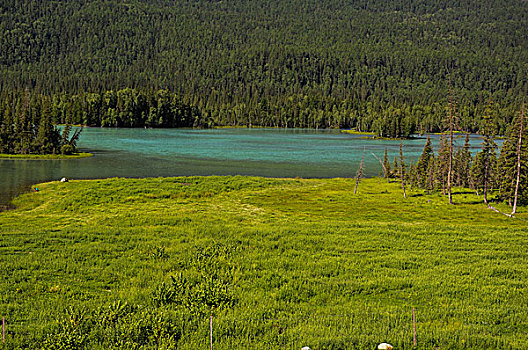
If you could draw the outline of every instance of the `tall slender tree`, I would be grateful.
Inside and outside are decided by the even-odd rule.
[[[401,183],[404,198],[407,198],[406,193],[405,183],[406,177],[406,166],[404,160],[403,151],[403,147],[402,142],[400,142],[399,153],[400,163],[399,161],[400,168],[400,172],[399,170]]]
[[[470,173],[472,158],[470,150],[470,143],[469,134],[466,134],[464,146],[462,148],[458,148],[455,153],[454,160],[454,185],[464,187],[469,187],[470,183]]]
[[[428,136],[422,152],[416,164],[416,171],[418,180],[417,183],[419,187],[424,188],[428,188],[428,181],[429,169],[434,161],[434,152],[431,140]]]
[[[358,185],[363,174],[364,164],[365,155],[365,151],[364,150],[362,158],[357,171],[356,176],[356,181],[355,185],[354,194],[358,193],[357,192]]]
[[[387,180],[388,184],[390,182],[391,168],[390,162],[388,158],[388,151],[386,146],[385,149],[383,161],[382,166],[383,166],[384,176]]]
[[[524,129],[523,131],[524,121],[524,101],[521,108],[519,134],[518,138],[517,157],[516,181],[514,193],[514,198],[513,207],[511,215],[513,215],[516,213],[518,198],[520,181],[521,177],[521,167],[522,145],[523,135]]]
[[[453,165],[453,152],[454,154],[453,148],[454,144],[453,139],[453,134],[455,126],[455,122],[454,101],[452,87],[451,82],[451,78],[449,75],[449,92],[450,96],[449,107],[449,114],[447,122],[448,126],[449,134],[449,146],[447,154],[448,156],[447,184],[447,189],[449,200],[449,204],[453,204],[452,195],[452,188],[451,190],[452,185]]]
[[[519,115],[514,119],[507,136],[501,148],[499,160],[499,170],[501,175],[499,187],[499,194],[501,199],[507,201],[509,205],[513,207],[512,215],[516,213],[518,204],[528,202],[528,135],[524,112],[524,102]]]
[[[436,188],[442,188],[442,194],[445,195],[447,194],[447,181],[449,169],[449,156],[450,158],[449,149],[449,144],[447,138],[443,135],[441,135],[440,140],[440,145],[435,163],[435,176]]]
[[[488,190],[490,186],[494,181],[495,172],[494,171],[496,167],[496,152],[497,146],[494,140],[495,132],[495,128],[491,114],[491,102],[486,109],[486,113],[483,117],[484,123],[482,130],[483,141],[481,151],[477,153],[472,168],[472,175],[475,186],[483,190],[483,195],[484,203],[488,204]]]

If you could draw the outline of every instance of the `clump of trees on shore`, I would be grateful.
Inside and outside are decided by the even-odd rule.
[[[26,93],[21,96],[10,95],[0,102],[0,154],[20,154],[24,155],[35,154],[63,154],[68,155],[77,152],[77,143],[82,129],[72,130],[72,126],[68,123],[61,130],[55,126],[52,114],[51,100],[45,98],[41,99],[31,100],[29,94]]]
[[[429,191],[440,191],[445,195],[450,195],[451,204],[451,187],[461,187],[470,188],[483,195],[483,201],[489,205],[488,193],[498,189],[498,200],[507,202],[512,208],[512,216],[516,211],[516,205],[528,205],[528,137],[526,127],[524,104],[521,111],[517,114],[504,139],[503,146],[499,149],[495,142],[496,132],[492,119],[489,115],[483,116],[484,123],[481,133],[483,139],[480,151],[473,156],[470,151],[469,134],[466,134],[464,146],[455,149],[447,134],[442,135],[439,148],[435,154],[430,138],[428,137],[422,152],[416,164],[411,163],[407,172],[401,153],[399,158],[395,158],[392,168],[386,152],[382,164],[384,176],[389,182],[391,178],[401,180],[404,192],[405,184]]]

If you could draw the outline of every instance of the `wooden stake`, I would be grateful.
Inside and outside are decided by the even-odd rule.
[[[415,346],[417,345],[416,338],[416,330],[415,321],[416,323],[415,314],[415,310],[414,306],[412,311],[413,321],[413,345]]]
[[[210,319],[210,349],[213,350],[213,317],[211,314]]]

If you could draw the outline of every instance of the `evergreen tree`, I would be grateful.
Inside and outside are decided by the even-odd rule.
[[[462,187],[470,187],[470,172],[472,160],[471,152],[470,151],[469,134],[466,134],[465,142],[463,148],[458,148],[455,154],[454,161],[454,185]]]
[[[448,141],[443,134],[440,140],[440,146],[437,158],[435,162],[435,188],[442,188],[442,194],[446,195],[447,183],[449,167],[449,163],[450,153]]]
[[[14,145],[15,153],[22,154],[30,154],[32,149],[31,144],[32,146],[33,129],[31,123],[32,118],[29,98],[29,93],[26,88],[23,99],[19,101],[17,112],[15,116],[15,128],[14,132],[16,136],[16,139]]]
[[[411,190],[415,188],[417,186],[419,179],[417,172],[416,166],[412,160],[411,160],[409,168],[409,171],[408,180],[411,187]]]
[[[430,137],[428,137],[423,149],[422,153],[419,158],[416,164],[417,184],[420,188],[426,188],[430,189],[428,185],[429,181],[428,176],[429,178],[429,169],[434,161],[434,153]]]
[[[426,189],[432,192],[435,188],[435,180],[436,162],[434,157],[428,165],[427,174],[427,180]]]
[[[526,122],[524,114],[524,107],[521,112],[514,120],[506,138],[500,150],[499,165],[500,180],[499,185],[499,195],[501,200],[506,200],[511,206],[515,206],[515,193],[517,189],[517,204],[528,204],[528,135]]]
[[[400,176],[400,169],[398,161],[398,159],[395,155],[393,162],[391,174],[391,177],[398,179]]]
[[[46,100],[42,109],[37,133],[35,138],[33,142],[34,146],[33,148],[37,153],[42,154],[54,154],[59,153],[60,137],[59,133],[55,127],[52,123],[51,118],[51,110],[49,104]]]
[[[450,95],[449,110],[449,114],[447,120],[448,127],[449,133],[449,140],[447,154],[448,158],[447,163],[447,189],[449,200],[449,204],[453,204],[452,195],[453,169],[454,147],[454,134],[453,136],[455,125],[455,111],[454,101],[451,84],[451,78],[449,75],[449,91]]]
[[[13,125],[13,117],[10,104],[11,105],[10,101],[6,97],[5,106],[2,115],[2,119],[0,123],[0,153],[4,153],[9,154],[13,153],[13,138],[14,134]]]
[[[495,171],[497,162],[496,155],[496,144],[494,140],[495,130],[491,116],[488,108],[486,115],[483,116],[484,124],[483,129],[481,133],[483,137],[482,149],[476,155],[471,171],[473,182],[477,190],[478,189],[482,189],[483,193],[484,203],[488,204],[488,191],[495,180]]]

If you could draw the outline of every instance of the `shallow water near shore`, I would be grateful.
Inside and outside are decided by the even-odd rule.
[[[81,159],[61,160],[0,160],[0,206],[6,206],[13,197],[29,189],[36,183],[58,180],[64,177],[74,179],[87,179],[117,177],[157,177],[203,175],[245,175],[271,177],[292,177],[313,178],[354,177],[364,153],[365,158],[364,173],[367,177],[377,176],[381,170],[380,161],[386,147],[392,164],[394,157],[399,155],[399,140],[378,140],[366,135],[344,133],[338,130],[282,129],[254,129],[244,128],[200,130],[192,129],[140,129],[84,128],[79,141],[79,150],[93,153],[94,157]],[[407,164],[417,161],[426,141],[426,136],[402,141]],[[480,146],[481,140],[477,135],[471,135],[472,152]],[[465,134],[456,136],[456,146],[463,146]],[[434,145],[438,146],[440,135],[431,135]]]

